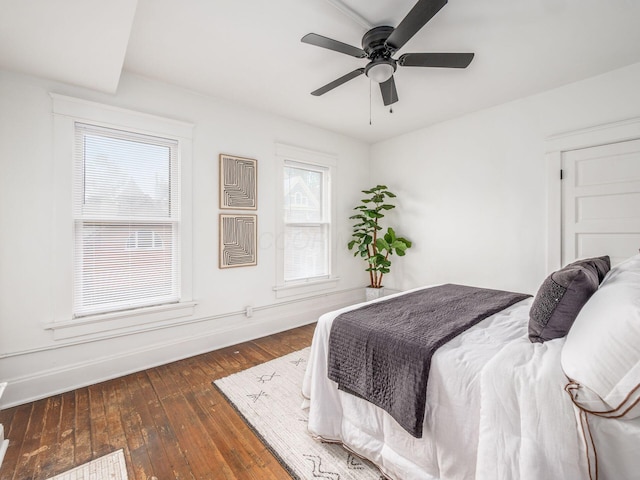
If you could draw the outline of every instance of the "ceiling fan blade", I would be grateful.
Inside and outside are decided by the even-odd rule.
[[[398,101],[397,91],[393,75],[388,80],[380,84],[380,89],[382,94],[384,105],[388,106]]]
[[[398,64],[402,66],[417,67],[431,67],[454,68],[466,68],[471,62],[474,57],[474,53],[407,53],[399,57]]]
[[[448,0],[419,0],[412,9],[389,36],[386,41],[386,44],[398,50],[410,39],[442,8],[446,5]]]
[[[339,78],[316,90],[310,93],[315,96],[319,96],[324,94],[333,89],[363,74],[364,72],[364,68],[359,68]]]
[[[342,53],[358,58],[362,58],[366,57],[365,51],[361,49],[345,43],[313,33],[310,33],[301,38],[302,42]]]

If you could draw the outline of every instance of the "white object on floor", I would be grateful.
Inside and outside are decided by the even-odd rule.
[[[9,440],[4,438],[4,428],[2,424],[0,424],[0,465],[1,467],[6,452],[9,444]],[[0,383],[0,399],[8,383],[4,382],[5,383]]]
[[[123,450],[121,449],[79,466],[68,471],[52,477],[47,480],[128,480],[125,460]]]
[[[370,287],[366,287],[365,291],[366,293],[366,301],[369,301],[377,299],[385,296],[385,289],[384,287],[376,288]]]
[[[9,440],[4,438],[4,428],[2,424],[0,424],[0,467],[1,465],[8,447],[9,441]]]

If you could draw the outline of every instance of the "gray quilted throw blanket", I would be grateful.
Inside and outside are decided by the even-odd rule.
[[[328,375],[343,390],[361,397],[385,410],[406,430],[416,438],[421,438],[425,411],[427,384],[431,360],[434,353],[439,347],[484,319],[526,298],[530,295],[451,284],[447,284],[414,292],[372,304],[341,314],[334,320],[329,338]]]

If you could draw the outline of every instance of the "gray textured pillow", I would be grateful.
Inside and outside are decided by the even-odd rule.
[[[565,268],[573,266],[583,266],[591,269],[595,269],[598,276],[599,283],[603,283],[602,282],[604,278],[611,268],[609,256],[601,256],[603,257],[598,257],[583,259],[578,260],[568,265]]]
[[[551,274],[542,284],[534,300],[530,311],[529,330],[529,337],[532,342],[542,342],[556,338],[564,337],[568,332],[580,310],[598,288],[600,283],[610,268],[610,260],[608,256],[579,260]]]

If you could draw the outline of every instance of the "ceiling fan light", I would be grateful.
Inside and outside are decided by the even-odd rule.
[[[372,80],[378,83],[383,83],[387,81],[392,76],[395,71],[396,67],[392,62],[382,61],[372,62],[365,68],[365,74]]]

